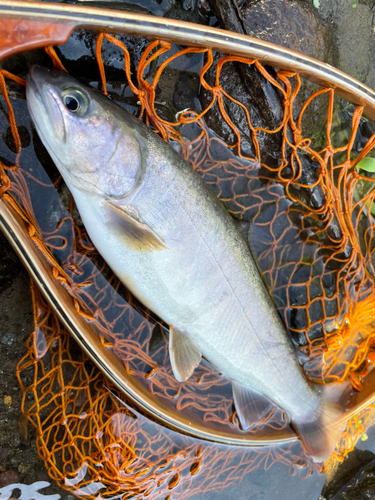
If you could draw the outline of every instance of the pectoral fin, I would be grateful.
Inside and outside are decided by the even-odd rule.
[[[173,372],[177,381],[182,382],[188,379],[192,374],[201,361],[201,352],[194,342],[184,333],[179,331],[174,327],[170,327],[169,346],[170,359]]]
[[[246,430],[254,425],[260,420],[269,418],[275,409],[275,405],[267,398],[258,392],[248,388],[235,382],[232,382],[234,402],[236,410],[242,429]]]
[[[126,211],[126,209],[107,200],[107,212],[109,223],[113,225],[123,233],[128,248],[142,252],[147,252],[166,249],[168,248],[160,237],[146,224],[138,220],[131,214]]]

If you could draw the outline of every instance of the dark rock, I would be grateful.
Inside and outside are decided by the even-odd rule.
[[[5,471],[0,473],[0,488],[7,486],[11,484],[14,484],[19,482],[19,474],[15,471],[10,469],[10,470]]]
[[[280,125],[282,118],[282,107],[278,96],[274,89],[255,68],[251,69],[252,84],[245,86],[241,68],[231,61],[222,66],[219,83],[228,94],[245,106],[250,112],[250,119],[254,127],[275,128]],[[250,130],[245,113],[240,106],[227,99],[225,103],[226,112],[241,134],[241,145],[242,153],[249,156],[254,156],[254,148]],[[206,123],[227,145],[235,144],[236,136],[232,129],[224,120],[218,106],[214,105],[205,115]],[[262,161],[276,167],[278,162],[274,155],[281,151],[281,134],[259,134],[259,141],[262,154]],[[214,63],[204,76],[207,82],[212,88],[215,83],[217,64],[222,55],[218,53],[214,56]],[[212,99],[212,93],[202,88],[200,96],[200,101],[203,109],[209,105]]]
[[[336,53],[337,63],[335,61],[335,66],[373,89],[375,88],[375,34],[374,30],[375,14],[374,4],[373,0],[367,0],[359,2],[346,2],[341,0],[319,1],[319,15],[334,26],[337,39],[337,49]]]
[[[93,7],[117,10],[141,14],[146,14],[150,15],[153,14],[157,16],[162,16],[175,4],[175,0],[139,0],[135,1],[121,0],[99,0],[95,1],[79,0],[66,0],[66,3],[79,4],[83,5],[86,7]]]
[[[319,17],[315,8],[306,2],[298,0],[212,0],[211,5],[221,25],[227,29],[265,40],[300,52],[323,61],[332,63],[334,54],[333,35],[330,25]]]
[[[199,78],[197,74],[191,73],[182,73],[179,77],[175,84],[173,96],[173,102],[175,107],[181,111],[187,108],[191,109],[195,109],[195,99],[197,94],[197,90],[199,86]]]
[[[375,460],[366,465],[334,496],[330,500],[373,500],[375,497]]]
[[[292,309],[291,312],[291,321],[290,321],[292,329],[301,330],[307,328],[307,317],[306,310],[304,309]]]
[[[203,7],[202,9],[197,0],[174,0],[171,4],[171,8],[166,12],[164,16],[165,18],[178,19],[184,21],[205,25],[209,24],[210,17],[210,13]]]
[[[221,26],[226,29],[258,38],[301,52],[309,56],[331,64],[335,63],[334,54],[336,53],[331,25],[320,18],[315,8],[306,2],[298,0],[211,0],[211,6],[217,17]],[[248,91],[255,97],[263,116],[268,122],[268,128],[275,128],[275,119],[277,123],[284,110],[274,89],[268,83],[268,86],[260,80],[254,67],[241,68],[241,73]],[[313,131],[321,114],[320,110],[326,109],[325,97],[318,101],[318,109],[309,106],[304,115],[303,130],[309,132]],[[294,114],[298,115],[303,104],[310,95],[317,89],[314,84],[304,80],[294,103]]]
[[[10,245],[5,238],[5,237],[0,231],[0,293],[6,290],[12,283],[14,279],[19,273],[23,271],[23,266],[13,252]]]
[[[195,0],[183,0],[183,9],[187,11],[190,10],[194,10],[195,6]]]
[[[21,126],[19,127],[18,128],[18,132],[20,137],[21,143],[21,148],[25,148],[29,146],[31,141],[29,132],[28,131],[26,127],[22,126]],[[3,139],[8,148],[14,153],[18,152],[17,151],[12,132],[10,127],[9,126],[7,130],[3,135]]]
[[[69,72],[87,84],[101,81],[98,65],[93,64],[93,58],[95,55],[97,34],[86,30],[77,30],[72,34],[67,43],[57,48],[57,52],[63,64]],[[124,54],[121,48],[115,46],[106,40],[103,40],[101,53],[107,79],[114,83],[124,84]],[[149,44],[150,40],[146,38],[136,37],[129,37],[121,34],[118,38],[127,48],[132,53],[131,62],[131,72],[134,74],[144,48]],[[121,94],[123,89],[121,87],[119,94]],[[108,92],[111,94],[111,87]]]

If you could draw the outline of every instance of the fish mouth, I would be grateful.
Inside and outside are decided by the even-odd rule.
[[[30,69],[27,75],[26,80],[26,89],[30,95],[30,90],[37,97],[40,102],[44,104],[42,95],[41,88],[45,79],[45,75],[49,73],[49,71],[40,67],[34,64]]]
[[[33,65],[30,69],[26,79],[26,94],[29,112],[33,121],[37,128],[39,134],[43,135],[40,126],[38,126],[40,120],[38,111],[49,117],[48,121],[56,136],[60,137],[65,143],[66,134],[63,114],[60,107],[58,96],[54,88],[53,79],[55,75],[48,69]]]
[[[35,126],[39,125],[38,124],[38,116],[40,113],[44,113],[48,115],[48,106],[43,96],[43,85],[44,81],[43,76],[44,70],[37,65],[33,65],[30,69],[27,75],[26,80],[26,91],[27,105],[30,115]]]

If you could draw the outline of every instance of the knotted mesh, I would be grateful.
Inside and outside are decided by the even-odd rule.
[[[330,88],[314,88],[295,73],[266,67],[257,60],[219,54],[211,50],[188,47],[178,51],[169,42],[153,41],[146,46],[132,75],[130,52],[121,38],[101,33],[97,38],[96,53],[104,94],[108,89],[102,57],[103,44],[112,45],[124,55],[124,83],[139,102],[139,117],[166,141],[170,141],[212,187],[241,226],[293,341],[310,360],[305,366],[308,377],[320,383],[349,380],[358,391],[373,359],[374,325],[373,177],[362,161],[374,157],[375,136],[361,106],[349,106]],[[145,496],[167,498],[173,493],[178,499],[235,484],[252,469],[280,461],[307,474],[316,466],[307,458],[299,442],[280,448],[241,449],[208,444],[172,432],[148,420],[118,399],[124,399],[75,345],[44,299],[32,284],[35,329],[28,342],[28,352],[17,368],[24,396],[22,409],[38,430],[37,447],[52,478],[78,494],[96,498],[98,489],[103,498]],[[200,423],[237,427],[230,382],[204,361],[191,379],[180,385],[174,378],[169,364],[166,325],[139,304],[109,271],[96,252],[75,215],[71,197],[65,213],[56,220],[44,218],[45,208],[36,202],[38,196],[57,204],[55,187],[68,199],[60,177],[31,171],[27,166],[28,150],[22,147],[18,116],[8,95],[5,80],[24,86],[22,78],[1,69],[0,86],[6,105],[13,155],[0,159],[0,193],[26,221],[29,235],[50,264],[52,274],[71,295],[78,313],[96,325],[102,343],[116,354],[129,374],[136,376],[158,400],[190,413]],[[199,110],[184,109],[172,121],[159,111],[156,92],[169,66],[180,57],[197,53],[204,54],[204,64],[198,76],[202,90]],[[274,128],[266,128],[247,103],[229,93],[224,73],[239,67],[252,68],[277,94],[282,111]],[[331,459],[342,459],[364,430],[372,410],[371,406],[350,420]],[[217,115],[226,123],[226,142],[208,127]],[[279,410],[264,425],[277,430],[289,425]],[[64,68],[53,48],[46,48],[55,67]],[[343,113],[351,119],[343,130],[339,123]],[[268,144],[275,146],[272,155],[264,153]]]

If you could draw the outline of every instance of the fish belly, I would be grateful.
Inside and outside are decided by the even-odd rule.
[[[98,250],[119,278],[137,298],[170,325],[187,334],[197,345],[205,357],[230,379],[264,394],[295,418],[318,408],[319,400],[302,373],[289,338],[263,283],[250,253],[236,224],[216,197],[188,165],[183,165],[166,178],[156,169],[148,168],[141,187],[123,202],[135,209],[143,223],[147,224],[165,243],[166,249],[142,252],[127,248],[125,236],[107,225],[102,200],[72,189],[80,213],[90,236]]]

